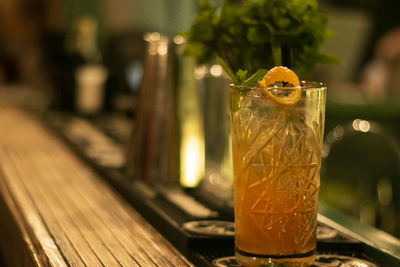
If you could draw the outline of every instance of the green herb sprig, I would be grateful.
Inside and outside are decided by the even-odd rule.
[[[249,0],[235,1],[235,5],[225,0],[221,6],[214,6],[207,0],[201,0],[199,12],[186,35],[187,43],[184,54],[194,56],[200,64],[205,63],[218,56],[218,61],[235,84],[239,84],[251,86],[256,84],[254,79],[274,66],[284,65],[290,67],[301,77],[308,73],[317,63],[335,63],[335,58],[329,55],[323,54],[319,51],[323,43],[331,34],[327,27],[328,19],[326,13],[318,9],[317,0]]]

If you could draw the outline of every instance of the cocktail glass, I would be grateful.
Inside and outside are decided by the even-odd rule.
[[[259,87],[231,87],[231,118],[234,182],[235,243],[236,257],[245,266],[302,266],[307,266],[312,263],[316,249],[317,212],[320,177],[321,152],[323,137],[325,110],[326,87],[323,83],[309,82],[301,82],[301,99],[293,105],[280,104],[267,97]],[[290,88],[269,87],[277,98],[283,97]]]

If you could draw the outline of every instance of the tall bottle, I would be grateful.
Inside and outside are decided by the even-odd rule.
[[[141,84],[139,90],[136,120],[132,133],[127,153],[127,173],[129,177],[153,183],[168,183],[169,178],[176,175],[175,157],[176,149],[176,131],[174,113],[175,100],[172,86],[172,69],[170,63],[172,59],[168,39],[156,32],[145,34],[146,50]]]
[[[93,115],[97,114],[101,111],[104,100],[104,83],[107,77],[107,72],[102,63],[101,53],[100,53],[97,42],[98,26],[96,21],[93,17],[87,16],[82,16],[76,23],[73,30],[68,37],[66,41],[65,47],[72,60],[74,65],[72,69],[74,77],[74,86],[64,93],[66,98],[64,102],[64,106],[84,115]]]
[[[139,92],[139,99],[135,125],[128,153],[128,176],[158,184],[164,184],[187,187],[196,187],[204,175],[204,137],[203,120],[201,108],[201,99],[194,76],[195,62],[193,58],[187,58],[182,56],[184,42],[183,38],[178,36],[171,43],[164,37],[156,33],[152,33],[146,36],[147,48],[146,52],[142,82]]]

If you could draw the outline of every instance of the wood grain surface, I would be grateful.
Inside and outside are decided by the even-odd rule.
[[[114,192],[83,162],[72,153],[57,137],[53,135],[37,120],[25,112],[11,107],[1,107],[0,112],[0,247],[5,263],[10,266],[193,266],[185,258],[148,223],[145,219]]]

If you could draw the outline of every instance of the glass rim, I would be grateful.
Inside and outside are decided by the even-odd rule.
[[[300,86],[293,87],[273,86],[266,87],[269,89],[296,89],[300,88],[302,90],[314,90],[327,89],[327,85],[326,84],[322,82],[310,81],[306,81],[302,80],[304,81],[300,81]],[[246,90],[259,90],[263,87],[257,86],[250,86],[240,85],[230,84],[231,89],[232,88],[238,88]]]

